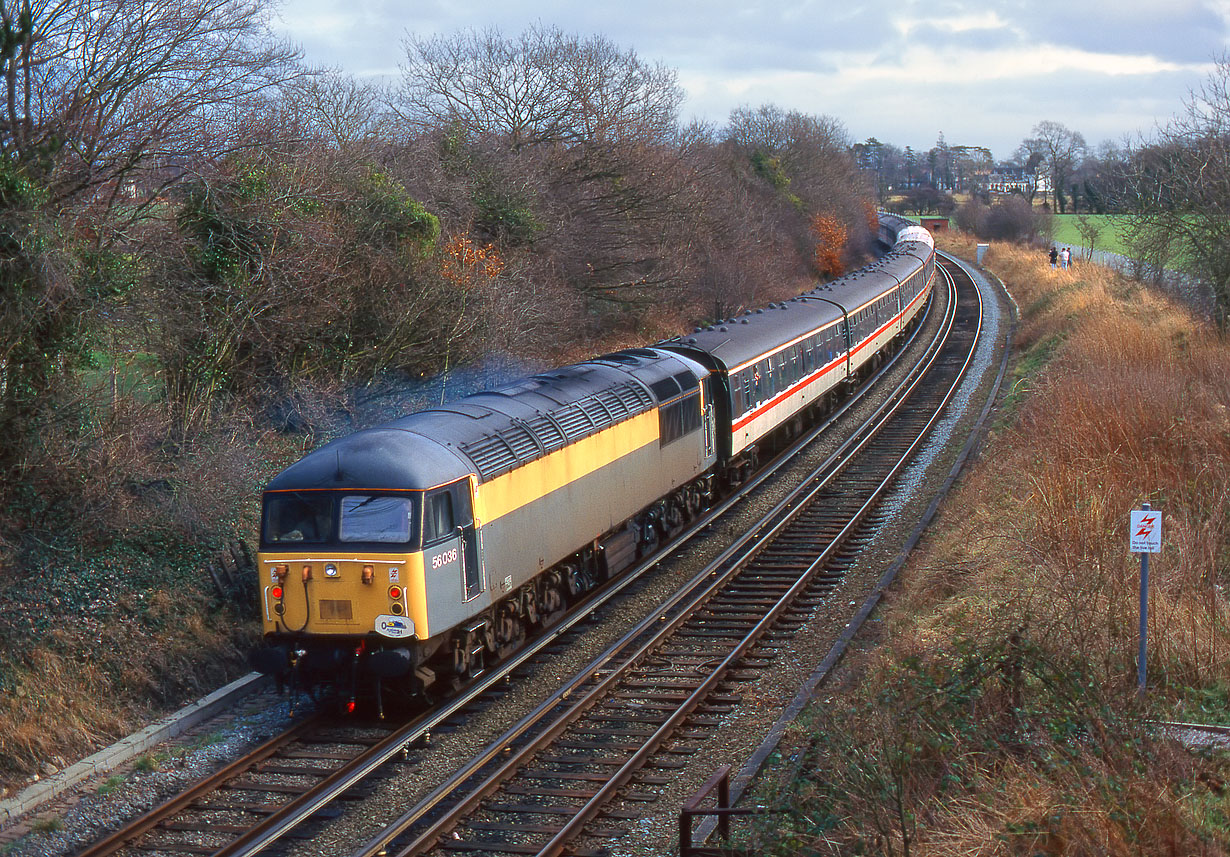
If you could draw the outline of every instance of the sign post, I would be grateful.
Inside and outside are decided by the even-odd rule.
[[[1138,693],[1143,695],[1146,688],[1148,594],[1148,566],[1150,553],[1161,552],[1161,513],[1153,511],[1149,502],[1143,502],[1140,510],[1131,511],[1130,551],[1141,554],[1138,671]]]

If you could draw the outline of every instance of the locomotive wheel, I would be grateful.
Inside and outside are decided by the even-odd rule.
[[[495,632],[496,642],[496,654],[501,659],[506,657],[520,647],[526,636],[526,627],[521,618],[511,606],[505,604],[501,609],[496,624]]]
[[[484,655],[486,648],[484,637],[472,631],[468,631],[454,635],[453,648],[453,665],[456,675],[463,678],[477,676],[485,670]]]
[[[685,487],[683,494],[684,510],[685,518],[689,521],[697,517],[701,510],[702,502],[699,490],[695,484]]]
[[[681,530],[684,523],[684,516],[681,509],[680,504],[676,498],[668,502],[666,510],[662,520],[664,533],[667,537],[673,536]]]
[[[542,584],[541,595],[538,605],[539,620],[542,627],[548,627],[563,611],[567,602],[564,589],[565,585],[558,572],[552,572]]]

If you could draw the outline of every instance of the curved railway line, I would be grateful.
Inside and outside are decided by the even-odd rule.
[[[632,821],[742,702],[740,689],[773,662],[839,586],[860,550],[884,521],[877,504],[939,417],[967,367],[977,342],[982,315],[981,296],[973,283],[945,263],[946,297],[933,302],[944,317],[919,327],[919,334],[935,330],[929,343],[900,351],[925,353],[877,409],[811,472],[677,591],[528,713],[476,752],[413,806],[349,849],[356,856],[456,853],[523,854],[597,854]],[[501,698],[512,674],[557,651],[588,619],[693,539],[713,531],[726,514],[852,406],[852,399],[833,418],[797,442],[740,491],[702,518],[655,557],[600,591],[537,640],[433,709],[398,727],[375,724],[336,725],[316,716],[304,720],[199,785],[79,853],[92,857],[120,853],[195,853],[231,856],[290,850],[321,821],[339,813],[335,804],[363,799],[381,778],[407,778],[433,749],[431,737],[466,724]]]

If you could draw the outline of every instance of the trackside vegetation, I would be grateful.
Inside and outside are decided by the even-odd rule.
[[[840,686],[830,687],[796,727],[791,746],[800,762],[786,769],[761,801],[792,809],[756,832],[763,849],[774,854],[991,855],[1230,854],[1230,753],[1187,748],[1158,721],[1230,723],[1230,610],[1225,597],[1230,556],[1230,354],[1215,327],[1130,279],[1088,264],[1054,272],[1037,250],[993,243],[985,265],[1002,279],[1022,309],[1010,398],[991,436],[902,575],[883,615],[882,646],[851,658]],[[1146,499],[1164,514],[1164,551],[1153,556],[1148,694],[1136,696],[1138,557],[1128,552],[1128,513]],[[973,246],[953,240],[962,255],[972,256]]]
[[[87,0],[0,12],[0,322],[0,790],[70,762],[245,671],[255,605],[216,590],[205,568],[224,545],[255,538],[259,492],[272,474],[330,438],[538,369],[682,333],[694,325],[797,294],[820,278],[862,263],[874,237],[874,209],[839,122],[767,105],[739,109],[722,129],[683,123],[677,72],[609,42],[540,25],[513,36],[489,30],[407,41],[403,77],[387,90],[309,68],[268,29],[268,3],[201,0]]]

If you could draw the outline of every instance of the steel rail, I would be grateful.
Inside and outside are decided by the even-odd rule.
[[[847,537],[877,503],[926,438],[954,395],[973,358],[977,338],[976,334],[963,364],[941,402],[925,425],[888,473],[842,530],[774,606],[712,672],[668,720],[552,838],[538,853],[537,857],[559,857],[567,846],[649,759],[669,736],[718,684],[740,658],[761,638],[802,592],[815,574],[844,543]],[[886,423],[908,400],[908,391],[884,418]],[[925,373],[919,373],[909,387],[911,391],[921,382]],[[858,446],[857,452],[873,440],[874,434],[867,436]],[[955,318],[956,299],[949,302],[952,310],[949,321]],[[982,307],[980,298],[977,330],[981,330]],[[939,353],[938,349],[927,363],[932,366]],[[817,486],[809,494],[813,497],[821,489]]]
[[[355,854],[369,857],[382,851],[390,842],[428,813],[443,797],[460,786],[509,743],[519,737],[532,725],[529,721],[541,718],[557,700],[550,700],[490,746],[487,752],[474,760]],[[741,549],[746,551],[726,574],[710,583],[699,596],[693,592],[689,610],[700,608],[737,572],[737,566],[751,558],[808,504],[789,496],[741,539],[695,577],[688,587],[711,575]],[[721,679],[721,672],[716,672],[670,720],[606,788],[590,801],[595,813],[609,795],[626,783],[647,756],[664,740],[670,726],[683,720]],[[455,805],[449,816],[460,816],[470,811],[523,761],[564,730],[566,723],[546,728],[541,737],[504,762],[486,782]],[[840,537],[809,568],[787,595],[760,620],[747,640],[723,660],[723,668],[728,668],[760,638],[806,586],[809,579],[840,545]],[[622,646],[652,625],[659,625],[661,631],[624,658],[624,665],[635,663],[690,617],[685,612],[664,626],[660,624],[684,596],[681,592],[611,648]],[[870,442],[872,435],[863,428],[846,444],[803,482],[814,483],[820,472],[831,468],[834,462],[847,459]],[[607,694],[617,677],[613,672],[572,705],[565,720],[573,719]],[[443,818],[398,853],[400,857],[423,852],[451,823]],[[901,407],[926,370],[922,367],[909,381],[905,392],[880,409],[876,416],[885,417]],[[569,690],[608,666],[613,652],[609,650],[578,674]],[[842,537],[849,534],[875,502],[869,499],[843,530]],[[808,490],[807,497],[814,497],[834,477],[831,473]],[[569,826],[556,835],[562,844],[576,828]],[[899,461],[884,482],[885,486],[904,464]],[[765,532],[764,521],[775,516],[777,523]],[[942,404],[921,434],[925,435],[942,409]],[[950,311],[944,330],[950,329],[955,313]],[[780,513],[792,503],[797,504],[785,518]],[[925,365],[930,366],[938,356],[938,346]],[[907,459],[917,442],[904,454]],[[949,389],[945,401],[953,394]]]
[[[250,830],[214,853],[213,857],[252,857],[287,834],[338,796],[365,778],[412,743],[464,708],[518,667],[535,656],[619,594],[646,572],[679,549],[753,490],[769,479],[797,453],[866,396],[881,376],[889,370],[904,351],[905,347],[821,424],[806,432],[784,452],[763,468],[737,492],[691,523],[659,551],[599,590],[549,629],[447,703],[401,729],[329,778],[257,824]],[[568,687],[557,691],[544,705],[553,705],[573,691],[571,682]],[[913,342],[924,326],[920,323],[905,344]]]
[[[647,571],[672,554],[772,476],[794,456],[875,389],[875,382],[891,369],[925,326],[920,322],[896,355],[875,373],[828,418],[804,433],[736,492],[699,517],[653,555],[596,592],[549,629],[483,677],[465,687],[459,695],[394,732],[367,751],[330,774],[328,778],[285,804],[215,853],[213,857],[249,857],[268,847],[447,719],[455,715],[522,664],[531,659],[615,597]],[[225,783],[248,771],[324,719],[318,716],[301,722],[110,835],[81,852],[78,857],[104,857],[116,853]],[[539,707],[547,710],[574,691],[589,675],[583,670],[575,680],[555,693]],[[932,301],[925,312],[929,318]]]
[[[183,811],[201,797],[217,789],[219,784],[238,777],[321,723],[323,718],[318,715],[306,718],[273,737],[238,759],[199,781],[189,788],[147,812],[118,830],[93,843],[79,853],[76,857],[106,857],[121,850],[134,840],[154,829],[162,822]]]

